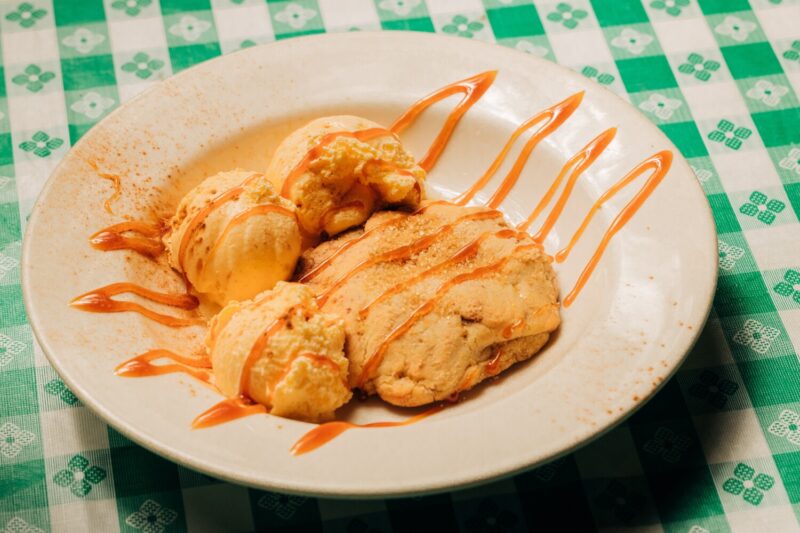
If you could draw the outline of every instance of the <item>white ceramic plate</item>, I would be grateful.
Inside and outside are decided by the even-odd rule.
[[[295,39],[247,50],[202,64],[164,82],[111,114],[77,143],[48,182],[30,218],[24,245],[23,289],[31,324],[49,360],[78,397],[113,427],[154,452],[215,477],[273,490],[330,496],[370,497],[426,492],[472,484],[550,461],[608,430],[649,398],[680,364],[707,318],[716,279],[716,238],[710,210],[692,172],[668,139],[628,104],[601,87],[568,70],[519,52],[468,40],[412,33],[352,33]],[[210,173],[234,167],[262,170],[279,138],[308,119],[328,114],[357,114],[387,124],[416,99],[441,86],[491,68],[500,70],[493,87],[465,116],[429,180],[429,186],[446,198],[463,190],[480,175],[516,126],[538,111],[581,89],[587,91],[581,106],[563,126],[539,145],[503,209],[512,221],[521,221],[570,155],[605,128],[618,126],[618,136],[585,175],[545,247],[552,252],[568,239],[596,197],[633,166],[658,150],[671,149],[676,156],[669,174],[642,209],[616,237],[581,296],[563,314],[563,327],[542,354],[456,405],[420,423],[402,428],[351,430],[313,453],[297,457],[288,454],[295,441],[312,427],[308,423],[260,415],[201,431],[190,430],[191,419],[220,399],[214,392],[178,374],[140,380],[114,377],[114,366],[138,353],[159,346],[185,352],[196,348],[201,328],[175,330],[145,320],[135,314],[98,315],[71,309],[67,303],[78,294],[115,281],[130,280],[155,288],[178,287],[175,276],[128,252],[101,253],[88,247],[88,235],[129,215],[135,218],[169,211],[185,191]],[[563,294],[570,288],[612,218],[636,190],[634,186],[602,209],[570,259],[557,267]],[[402,138],[420,156],[455,101],[446,100],[428,112]],[[407,414],[370,401],[342,413],[355,422],[402,418]],[[113,204],[115,216],[102,209],[111,187],[89,164],[122,177],[122,197]],[[503,171],[480,197],[491,195]]]

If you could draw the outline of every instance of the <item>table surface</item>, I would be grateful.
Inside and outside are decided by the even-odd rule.
[[[354,533],[413,530],[518,531],[535,528],[562,531],[608,529],[692,532],[797,530],[800,517],[800,147],[800,2],[793,0],[577,0],[558,2],[519,0],[87,0],[0,0],[0,510],[2,532],[105,531],[321,530]],[[38,191],[71,144],[117,105],[172,74],[204,60],[248,46],[311,33],[384,29],[436,32],[492,42],[555,60],[602,84],[634,104],[672,139],[693,167],[713,209],[719,235],[719,281],[712,314],[697,346],[673,380],[629,421],[576,453],[530,472],[472,489],[427,497],[392,500],[338,501],[288,496],[223,483],[175,465],[131,443],[88,411],[49,367],[26,322],[19,281],[21,235]]]

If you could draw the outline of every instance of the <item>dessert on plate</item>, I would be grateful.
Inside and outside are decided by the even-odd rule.
[[[187,294],[165,294],[130,283],[115,283],[80,296],[71,303],[82,310],[98,312],[135,312],[169,327],[207,326],[202,357],[186,357],[161,349],[151,350],[118,366],[118,375],[137,377],[182,371],[209,384],[227,398],[196,418],[193,427],[205,427],[262,412],[312,422],[326,422],[355,395],[376,395],[394,406],[415,407],[451,399],[540,351],[561,323],[560,306],[569,306],[587,282],[614,235],[627,223],[668,172],[673,155],[668,150],[656,153],[629,171],[598,198],[564,248],[551,257],[541,246],[566,206],[576,181],[612,141],[616,128],[605,130],[567,161],[525,221],[512,227],[497,209],[513,188],[537,143],[560,127],[580,105],[582,93],[574,94],[531,117],[517,128],[482,177],[453,201],[427,199],[425,181],[464,113],[487,91],[497,75],[492,70],[446,86],[417,101],[388,128],[365,118],[347,115],[317,118],[289,135],[277,148],[267,169],[236,169],[209,176],[185,195],[166,224],[127,220],[95,233],[89,241],[100,250],[130,249],[153,259],[165,249],[168,263],[186,281]],[[552,263],[564,261],[604,203],[645,173],[649,177],[612,221],[562,304]],[[402,144],[398,136],[430,106],[457,93],[462,95],[419,162]],[[355,425],[343,420],[320,425],[297,442],[293,453],[305,453]],[[517,139],[530,130],[531,134],[486,205],[475,205],[478,193],[489,185]],[[186,317],[168,316],[131,301],[112,299],[123,292],[194,313]],[[402,422],[373,422],[362,427],[389,427],[416,422],[442,408],[438,405]],[[201,299],[210,302],[211,318],[196,315]],[[527,230],[541,215],[543,222],[533,237]]]

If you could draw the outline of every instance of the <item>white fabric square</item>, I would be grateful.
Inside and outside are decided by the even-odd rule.
[[[715,49],[717,45],[704,17],[693,19],[682,17],[675,20],[665,20],[653,21],[652,24],[664,53],[668,55],[678,52],[691,52],[706,49]]]
[[[115,54],[121,52],[137,52],[145,49],[150,50],[159,48],[168,49],[163,24],[161,18],[141,18],[143,19],[108,20],[108,27],[112,50]]]
[[[785,5],[776,7],[769,9],[753,10],[763,30],[770,40],[789,39],[797,39],[797,27],[800,20],[800,7],[795,3],[790,2]]]
[[[374,3],[370,0],[317,0],[325,26],[329,29],[343,29],[355,26],[361,27],[365,25],[376,25],[380,28],[380,20],[377,15]]]
[[[597,29],[590,29],[577,32],[560,32],[547,34],[554,54],[559,63],[567,65],[589,65],[595,63],[612,63],[613,59],[601,30]]]
[[[708,464],[740,461],[747,458],[769,456],[770,452],[763,435],[761,426],[753,410],[746,410],[730,411],[694,416],[693,421]]]
[[[116,502],[114,499],[102,499],[96,500],[84,499],[71,503],[54,505],[51,503],[49,507],[52,531],[86,531],[90,525],[92,531],[114,532],[119,531],[119,520]],[[113,482],[109,478],[103,482],[113,486]]]
[[[432,16],[440,14],[451,14],[463,12],[470,12],[483,11],[483,6],[480,0],[427,0],[426,4],[429,12]]]
[[[52,29],[32,29],[24,31],[8,32],[2,34],[4,65],[25,64],[52,60],[59,57],[59,51],[56,30]]]
[[[798,228],[797,224],[781,224],[760,229],[746,230],[745,234],[754,258],[759,268],[764,271],[784,268],[788,266],[800,266],[800,246],[797,246]],[[785,197],[779,199],[785,202]],[[785,209],[792,209],[788,205]]]
[[[775,170],[772,162],[765,150],[751,150],[744,152],[730,150],[724,153],[714,154],[713,162],[724,187],[727,193],[738,191],[751,192],[756,185],[759,189],[781,186],[781,182]]]
[[[266,37],[270,39],[274,36],[268,9],[266,4],[242,6],[236,9],[215,10],[214,15],[218,37],[220,41],[231,40],[240,40],[250,37]]]
[[[711,118],[717,119],[726,118],[732,121],[734,117],[749,116],[749,112],[735,83],[711,83],[707,84],[686,86],[681,88],[683,95],[690,107],[694,119],[698,121]]]
[[[92,450],[109,449],[106,426],[101,420],[88,409],[84,407],[76,407],[51,411],[41,412],[40,417],[44,455],[48,457],[81,453]]]

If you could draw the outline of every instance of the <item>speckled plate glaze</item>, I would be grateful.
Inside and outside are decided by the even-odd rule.
[[[655,393],[681,363],[703,325],[710,308],[717,270],[716,236],[710,210],[690,168],[666,137],[628,104],[600,86],[552,63],[498,46],[432,35],[389,32],[312,36],[250,49],[202,64],[168,80],[120,108],[85,135],[69,153],[48,182],[29,221],[24,245],[23,286],[28,315],[45,354],[77,396],[115,429],[154,452],[215,477],[272,490],[325,496],[372,497],[428,492],[472,484],[532,467],[571,451],[617,424]],[[129,252],[99,252],[88,247],[89,234],[120,220],[168,213],[184,192],[210,173],[235,167],[263,170],[280,137],[310,118],[330,114],[359,114],[387,125],[414,100],[446,84],[489,69],[500,70],[494,85],[466,115],[428,181],[433,194],[449,198],[464,190],[483,172],[515,127],[538,111],[581,89],[587,91],[581,106],[565,124],[536,148],[520,181],[502,207],[511,221],[521,222],[567,159],[604,128],[618,126],[617,137],[578,183],[572,199],[545,244],[551,253],[566,242],[595,199],[613,182],[652,153],[669,148],[676,154],[670,173],[640,211],[614,239],[589,283],[572,306],[564,310],[561,330],[541,354],[436,415],[408,427],[352,430],[311,454],[290,456],[290,446],[313,426],[307,423],[259,415],[205,430],[191,430],[191,419],[220,399],[215,392],[178,374],[146,379],[127,379],[114,376],[115,365],[154,346],[190,353],[199,347],[202,328],[170,329],[133,314],[90,314],[67,307],[77,294],[116,281],[128,280],[157,289],[180,287],[175,275]],[[635,192],[634,186],[602,209],[569,259],[557,267],[563,295],[569,290],[613,217]],[[421,155],[455,100],[446,100],[430,110],[402,138],[414,153]],[[346,408],[341,415],[354,422],[399,419],[409,414],[372,401]],[[121,176],[122,196],[112,203],[113,216],[102,207],[113,190],[97,171]],[[504,173],[500,173],[479,199],[487,199]]]

